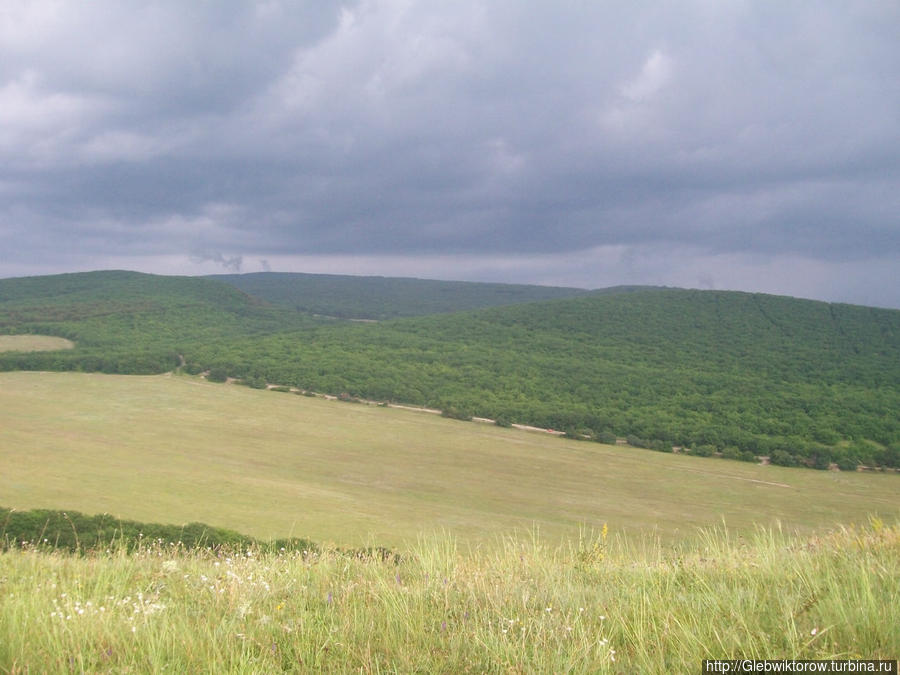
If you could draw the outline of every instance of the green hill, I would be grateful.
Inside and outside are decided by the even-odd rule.
[[[769,455],[787,465],[799,460],[824,467],[836,460],[848,468],[865,462],[896,464],[900,428],[895,412],[900,406],[900,312],[734,292],[646,290],[623,294],[596,294],[581,298],[371,324],[322,326],[302,333],[201,345],[188,356],[205,367],[216,365],[239,377],[255,377],[312,390],[425,405],[596,436],[603,432],[632,437],[634,443],[664,449],[686,445],[702,453]]]
[[[474,415],[568,431],[572,437],[629,437],[630,443],[666,451],[680,445],[700,454],[750,459],[768,455],[775,463],[853,468],[859,465],[900,465],[900,311],[834,304],[747,293],[661,289],[617,289],[570,298],[368,323],[329,320],[266,302],[210,278],[163,277],[125,272],[99,272],[0,281],[0,333],[51,335],[75,341],[74,350],[0,354],[0,369],[82,370],[127,373],[152,373],[175,369],[183,355],[190,373],[210,369],[260,385],[267,382],[327,393],[437,407],[459,418]],[[343,306],[333,297],[320,301],[333,316]],[[417,312],[435,304],[434,293],[424,291]],[[396,299],[392,311],[412,311],[413,303]],[[372,299],[362,295],[354,300],[359,308]],[[262,275],[267,284],[278,277]]]
[[[0,334],[33,334],[59,336],[75,342],[74,350],[44,353],[0,353],[0,370],[22,369],[81,370],[126,373],[156,373],[174,369],[179,363],[178,355],[189,345],[208,340],[275,332],[302,326],[312,321],[299,315],[274,309],[229,285],[198,277],[171,277],[124,271],[104,271],[0,280]]]
[[[249,294],[279,306],[313,314],[350,319],[376,320],[443,313],[577,296],[589,292],[583,289],[528,285],[446,281],[406,278],[268,272],[244,274],[214,275],[207,278],[223,281]]]

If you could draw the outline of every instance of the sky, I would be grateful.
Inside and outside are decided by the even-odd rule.
[[[900,3],[895,0],[752,1],[416,0],[189,2],[4,0],[0,5],[0,277],[105,269],[128,269],[165,274],[278,271],[379,275],[591,287],[636,284],[742,290],[900,308]]]

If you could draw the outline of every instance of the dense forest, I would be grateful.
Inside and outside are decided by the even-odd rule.
[[[0,353],[0,370],[78,370],[133,374],[150,374],[172,370],[180,364],[179,355],[190,345],[232,337],[271,334],[286,330],[298,329],[317,321],[298,313],[279,310],[228,285],[200,278],[161,276],[122,271],[110,271],[8,279],[0,280],[0,334],[32,333],[64,337],[75,342],[78,348],[71,351],[20,353]]]
[[[279,306],[307,313],[348,319],[375,320],[426,315],[577,296],[589,292],[582,289],[528,285],[448,281],[388,277],[264,272],[247,274],[213,275],[207,278],[223,281],[253,296]]]
[[[834,304],[748,293],[659,289],[630,289],[582,294],[578,297],[369,323],[330,320],[262,301],[220,281],[117,272],[0,281],[0,333],[41,333],[74,339],[77,348],[69,352],[0,353],[0,369],[78,369],[111,372],[159,372],[175,368],[183,355],[187,372],[234,376],[252,384],[274,383],[319,392],[437,407],[456,417],[478,416],[563,430],[571,437],[604,440],[626,436],[631,444],[665,451],[688,447],[692,453],[750,460],[763,455],[780,464],[816,466],[900,465],[900,311]],[[337,316],[347,306],[341,298],[334,309],[323,304],[315,314]]]

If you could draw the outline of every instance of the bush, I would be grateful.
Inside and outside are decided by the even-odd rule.
[[[471,421],[473,415],[467,411],[452,406],[448,406],[443,409],[441,413],[442,417],[466,421]]]
[[[821,470],[829,470],[832,458],[830,451],[826,448],[818,448],[810,455],[811,465],[814,469]]]
[[[741,451],[737,447],[733,446],[728,446],[723,449],[721,454],[723,459],[740,460],[741,458]]]
[[[840,435],[831,428],[821,424],[813,427],[810,432],[814,441],[828,445],[835,445],[841,440]]]
[[[81,552],[103,549],[112,546],[124,546],[128,551],[155,544],[179,544],[186,548],[232,548],[265,547],[266,543],[230,530],[213,527],[197,522],[181,526],[122,520],[108,514],[89,516],[75,511],[41,510],[22,511],[0,508],[0,551],[11,547],[34,546]],[[279,540],[278,545],[296,550],[310,550],[314,548],[310,541],[301,539]]]
[[[704,444],[696,446],[693,450],[691,454],[698,456],[705,457],[710,457],[714,455],[716,451],[715,446],[708,444]]]
[[[206,379],[211,382],[215,382],[219,383],[226,382],[228,378],[228,372],[223,368],[215,367],[210,369]]]
[[[770,463],[777,465],[790,467],[797,466],[796,458],[792,455],[783,450],[775,450],[770,457]]]
[[[848,456],[855,458],[860,465],[870,466],[876,464],[875,456],[876,452],[875,447],[864,440],[854,440],[847,449]]]
[[[495,420],[495,425],[499,427],[503,427],[508,428],[512,426],[511,421],[507,418],[503,416],[497,416]]]
[[[252,376],[243,379],[238,383],[254,389],[266,389],[266,382],[264,378],[256,376]]]
[[[836,463],[838,467],[841,471],[856,471],[859,462],[856,456],[852,454],[842,454],[837,458]]]
[[[876,453],[876,460],[881,466],[890,467],[900,467],[900,443],[895,443]]]
[[[609,431],[602,431],[595,435],[594,440],[600,443],[615,445],[617,441],[617,436],[613,433]]]

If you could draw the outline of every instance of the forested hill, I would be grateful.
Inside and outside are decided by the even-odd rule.
[[[590,291],[576,288],[490,283],[446,281],[393,277],[264,272],[243,274],[213,275],[208,278],[225,282],[245,292],[275,305],[308,313],[350,319],[364,319],[375,320],[426,315],[571,297],[585,294]]]
[[[154,302],[160,304],[182,304],[211,303],[234,309],[256,302],[246,294],[224,285],[198,277],[165,276],[118,270],[0,279],[0,307],[8,311],[26,307],[55,307],[91,304],[106,311],[112,308],[133,308],[135,302]]]
[[[808,301],[758,294],[667,289],[620,289],[540,302],[366,323],[325,319],[257,299],[225,283],[210,278],[164,277],[124,271],[0,280],[0,333],[33,333],[65,337],[76,343],[69,351],[0,353],[0,369],[81,370],[126,373],[153,373],[175,369],[184,355],[188,373],[214,369],[258,386],[267,382],[327,393],[436,407],[461,417],[475,415],[569,431],[574,436],[601,439],[630,436],[632,443],[662,449],[685,445],[698,454],[720,452],[732,457],[768,455],[780,463],[898,465],[900,456],[900,311]],[[328,315],[336,315],[334,299],[321,301]]]
[[[662,449],[677,445],[737,455],[772,455],[785,464],[799,458],[826,465],[832,459],[878,461],[878,453],[900,441],[900,311],[832,304],[748,293],[675,290],[644,290],[385,322],[376,324],[323,326],[303,333],[204,345],[189,356],[201,367],[219,366],[234,375],[332,393],[428,405],[442,409],[566,430],[593,437],[632,436],[634,441]]]
[[[179,362],[178,355],[189,345],[200,341],[297,329],[311,322],[307,317],[275,309],[229,285],[197,277],[162,276],[125,271],[101,271],[47,276],[0,279],[0,334],[31,333],[65,337],[77,343],[74,350],[62,352],[0,354],[0,369],[90,370],[125,373],[155,373],[173,369]]]

